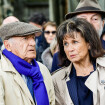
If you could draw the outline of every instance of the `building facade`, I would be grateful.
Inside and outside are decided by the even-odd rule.
[[[20,19],[22,21],[24,21],[28,22],[28,19],[33,12],[39,12],[43,13],[46,17],[48,19],[52,21],[54,21],[59,25],[65,18],[65,14],[69,12],[74,11],[80,0],[0,0],[0,24],[1,24],[3,19],[8,16],[11,15],[13,15]],[[104,11],[105,9],[105,0],[98,0],[98,1],[101,6]]]

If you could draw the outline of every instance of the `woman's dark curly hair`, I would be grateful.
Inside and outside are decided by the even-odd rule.
[[[95,58],[102,57],[105,53],[105,52],[102,47],[101,42],[99,38],[99,36],[96,31],[94,27],[88,22],[84,19],[78,18],[71,18],[73,19],[69,19],[65,21],[62,23],[61,24],[58,28],[57,31],[57,39],[59,46],[59,54],[60,66],[68,66],[70,63],[70,61],[68,60],[66,55],[64,51],[63,40],[66,35],[68,35],[73,36],[74,34],[72,33],[76,32],[80,32],[82,37],[84,38],[87,43],[89,43],[90,47],[89,54],[91,62],[92,61],[97,59]]]

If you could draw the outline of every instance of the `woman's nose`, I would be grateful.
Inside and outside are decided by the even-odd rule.
[[[70,52],[74,51],[74,49],[73,45],[69,45],[67,48],[68,51]]]
[[[53,35],[51,31],[49,34],[51,37]]]

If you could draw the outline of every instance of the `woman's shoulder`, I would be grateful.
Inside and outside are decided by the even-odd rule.
[[[67,67],[62,67],[58,69],[51,73],[52,76],[63,72],[61,71]]]
[[[63,79],[70,73],[71,69],[71,65],[70,65],[66,67],[63,67],[51,73],[53,79]]]

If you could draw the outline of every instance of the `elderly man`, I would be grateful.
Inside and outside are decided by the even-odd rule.
[[[104,24],[104,20],[103,20],[105,17],[105,11],[102,11],[101,7],[100,6],[97,1],[98,0],[80,0],[80,1],[77,7],[74,12],[69,12],[71,13],[66,14],[65,18],[68,19],[73,17],[82,18],[86,19],[86,20],[92,24],[97,31],[99,35],[100,36],[101,36],[103,29]]]
[[[36,105],[34,104],[41,105],[54,105],[55,101],[54,92],[53,86],[50,74],[48,71],[48,70],[44,65],[40,63],[35,61],[36,54],[35,45],[35,40],[34,42],[35,37],[35,33],[42,31],[38,28],[30,24],[22,22],[13,22],[1,26],[0,29],[0,37],[2,38],[5,48],[2,52],[1,56],[0,67],[0,105]]]

